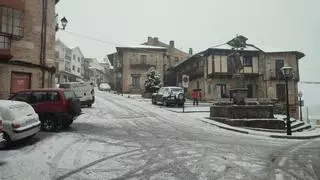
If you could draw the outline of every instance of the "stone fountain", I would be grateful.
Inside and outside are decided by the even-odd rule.
[[[247,93],[248,90],[245,86],[244,77],[241,71],[243,67],[241,60],[241,55],[238,50],[245,47],[247,38],[242,36],[238,36],[231,41],[227,43],[235,48],[235,52],[231,54],[233,60],[235,65],[235,72],[233,75],[233,82],[234,82],[230,91],[231,99],[232,101],[228,104],[215,104],[210,107],[210,119],[211,119],[230,125],[235,126],[256,128],[273,129],[284,129],[285,125],[284,121],[274,118],[273,114],[274,104],[266,105],[257,104],[253,105],[249,105],[246,101]]]

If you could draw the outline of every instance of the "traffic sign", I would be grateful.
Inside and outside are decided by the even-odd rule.
[[[185,75],[183,75],[182,78],[182,85],[184,88],[188,88],[189,82],[189,76]]]

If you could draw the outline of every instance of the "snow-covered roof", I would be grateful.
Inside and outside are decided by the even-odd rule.
[[[232,50],[232,46],[231,46],[227,44],[223,44],[221,45],[210,47],[210,49],[215,49],[228,50]],[[244,50],[249,51],[260,51],[258,49],[248,46],[245,48],[244,49]]]
[[[117,46],[117,48],[123,48],[138,49],[162,49],[164,50],[168,48],[157,46],[142,45],[133,45],[131,46]]]

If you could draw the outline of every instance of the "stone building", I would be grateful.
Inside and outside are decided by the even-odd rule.
[[[10,94],[23,89],[34,88],[50,87],[54,84],[53,79],[55,68],[55,51],[54,47],[55,43],[55,27],[56,23],[55,18],[55,7],[56,1],[23,0],[0,0],[0,17],[2,17],[0,25],[0,99],[7,99]]]
[[[171,68],[188,57],[189,54],[175,48],[174,41],[170,41],[169,45],[162,42],[156,37],[148,37],[148,41],[142,44],[143,45],[131,46],[117,47],[117,52],[112,54],[107,55],[111,65],[113,66],[113,71],[112,76],[113,80],[110,85],[117,91],[122,91],[126,93],[140,93],[144,91],[144,83],[146,79],[146,75],[150,68],[154,68],[160,73],[163,86],[164,85],[168,85],[169,80],[167,77],[167,69]]]
[[[263,53],[255,48],[247,47],[241,51],[242,55],[241,61],[244,67],[241,72],[244,76],[244,83],[248,90],[247,95],[248,98],[265,98],[278,99],[278,101],[284,104],[286,99],[285,94],[285,84],[284,77],[280,69],[285,65],[293,67],[294,76],[289,82],[289,101],[292,115],[297,117],[298,103],[298,97],[297,99],[298,90],[299,72],[298,61],[305,56],[303,53],[296,51],[275,51]],[[233,53],[234,51],[230,45],[223,45],[205,50],[190,57],[170,70],[175,73],[170,78],[175,80],[177,85],[181,85],[183,75],[189,75],[189,84],[187,96],[189,95],[193,89],[201,89],[201,98],[208,101],[229,97],[229,91],[234,82],[232,77],[235,72],[235,67],[232,59],[229,55]]]

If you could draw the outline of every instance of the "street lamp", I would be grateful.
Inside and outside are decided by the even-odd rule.
[[[299,116],[300,114],[300,121],[302,121],[302,107],[303,103],[302,105],[302,99],[303,93],[301,92],[298,93],[299,101],[299,106],[300,110],[299,108],[300,112]]]
[[[119,80],[119,89],[121,90],[121,94],[123,97],[123,88],[120,86],[122,86],[122,82],[121,77],[122,79],[122,74],[123,73],[119,72],[118,71],[117,76]]]
[[[292,134],[291,127],[290,117],[289,104],[289,100],[288,85],[288,81],[292,76],[292,67],[286,66],[285,66],[281,68],[281,70],[284,76],[286,89],[286,102],[287,118],[287,122],[286,120],[287,128],[287,135],[291,135]]]
[[[64,17],[60,20],[62,27],[63,28],[60,28],[58,22],[56,25],[56,31],[60,30],[58,29],[65,30],[66,24],[67,26],[68,20]],[[58,16],[57,14],[56,17]]]

